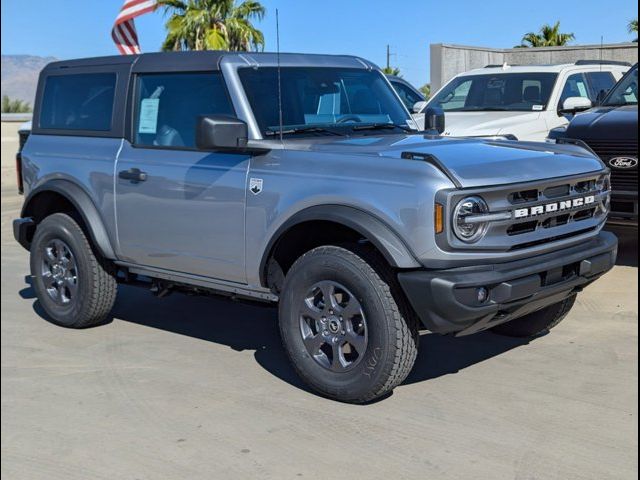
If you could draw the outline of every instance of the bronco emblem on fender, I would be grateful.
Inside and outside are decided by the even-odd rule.
[[[617,157],[612,159],[608,162],[611,167],[621,169],[628,169],[636,167],[638,164],[638,159],[631,157]]]

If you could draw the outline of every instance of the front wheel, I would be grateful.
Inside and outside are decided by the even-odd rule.
[[[311,388],[328,397],[351,403],[364,403],[385,395],[402,382],[409,373],[416,359],[418,344],[418,332],[416,316],[408,308],[395,284],[395,279],[387,264],[374,253],[354,246],[353,251],[340,247],[326,246],[314,249],[297,260],[286,275],[280,302],[279,321],[281,335],[285,349],[297,373]]]
[[[524,316],[492,328],[491,331],[500,335],[519,338],[534,337],[546,333],[556,326],[566,317],[576,301],[576,296],[575,294],[560,302]]]

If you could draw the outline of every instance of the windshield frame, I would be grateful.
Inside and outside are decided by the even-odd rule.
[[[385,75],[378,69],[369,69],[354,67],[288,65],[280,67],[280,78],[286,71],[297,70],[303,72],[311,70],[319,71],[324,70],[340,72],[356,72],[364,74],[374,75],[383,82],[379,84],[389,93],[385,101],[392,101],[394,106],[393,111],[374,115],[389,117],[390,122],[382,122],[390,128],[355,129],[354,127],[373,126],[380,124],[379,119],[368,121],[339,123],[335,122],[314,122],[298,124],[289,124],[282,122],[283,138],[304,138],[324,136],[323,131],[328,136],[355,137],[395,133],[410,131],[419,131],[412,116]],[[258,114],[260,95],[255,92],[251,92],[250,82],[243,76],[243,72],[266,70],[277,71],[278,67],[270,65],[261,67],[243,66],[236,69],[238,85],[242,90],[257,133],[264,140],[280,140],[280,128],[278,124],[270,125],[261,120]],[[350,116],[359,114],[334,113],[335,116]],[[401,116],[401,121],[394,123],[393,118],[394,114],[397,121]],[[277,99],[278,92],[276,87],[274,93]],[[347,93],[341,89],[339,93],[343,94]],[[283,104],[283,111],[288,108]]]
[[[460,84],[471,78],[488,76],[511,75],[526,75],[530,74],[541,75],[548,75],[553,78],[547,99],[542,109],[511,109],[507,108],[503,109],[487,107],[480,109],[444,109],[445,115],[449,113],[507,113],[538,113],[555,110],[552,101],[561,77],[559,72],[551,71],[539,71],[523,72],[506,71],[502,72],[490,72],[459,75],[455,77],[448,82],[428,100],[427,107],[438,106],[437,100],[440,95],[444,93],[446,89],[456,81],[461,81]]]
[[[633,75],[635,70],[637,76],[638,74],[638,64],[633,65],[611,89],[604,99],[603,99],[600,106],[607,107],[638,106],[638,102],[634,103],[617,104],[613,103],[609,103],[618,90],[623,84],[627,78]]]

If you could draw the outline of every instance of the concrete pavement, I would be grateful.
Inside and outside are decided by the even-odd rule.
[[[82,331],[66,330],[46,322],[28,280],[28,254],[12,240],[10,220],[18,214],[21,199],[15,194],[13,165],[15,125],[2,124],[1,311],[2,420],[1,465],[3,479],[339,479],[598,479],[637,479],[638,304],[637,299],[637,241],[634,234],[625,235],[620,266],[584,292],[569,317],[551,334],[527,343],[486,333],[459,339],[423,334],[417,366],[407,381],[385,400],[366,406],[344,405],[317,397],[306,390],[287,363],[277,334],[275,309],[243,306],[228,301],[175,294],[160,301],[144,290],[121,288],[111,324]]]

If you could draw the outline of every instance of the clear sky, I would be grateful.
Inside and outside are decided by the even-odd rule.
[[[538,30],[542,24],[561,20],[562,31],[575,33],[577,44],[598,44],[602,35],[606,44],[628,41],[634,38],[626,32],[627,23],[639,15],[636,0],[439,0],[321,0],[261,0],[267,9],[267,16],[259,26],[265,34],[268,50],[275,50],[275,8],[280,10],[281,50],[309,53],[338,53],[359,55],[382,65],[386,63],[386,44],[391,45],[392,65],[400,67],[405,78],[418,86],[429,80],[429,43],[450,43],[494,47],[511,47],[519,43],[523,33]],[[112,24],[123,0],[1,0],[1,54],[27,54],[67,58],[118,54],[109,36]],[[142,17],[136,21],[143,51],[157,51],[163,39],[165,18],[160,12]]]

